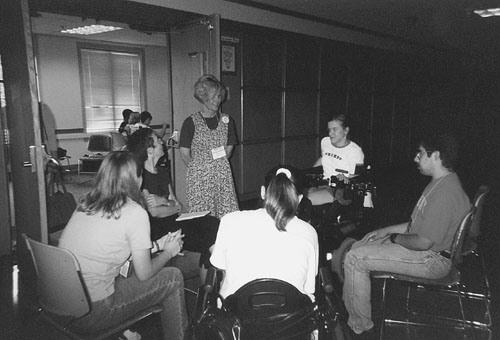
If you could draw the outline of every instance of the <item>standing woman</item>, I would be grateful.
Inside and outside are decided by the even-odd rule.
[[[142,166],[135,156],[128,152],[120,151],[110,153],[104,160],[97,175],[95,188],[81,199],[77,208],[64,230],[59,243],[60,247],[70,250],[77,258],[81,267],[82,275],[92,302],[91,312],[70,325],[76,329],[82,331],[98,331],[121,323],[132,315],[154,304],[162,304],[161,322],[165,339],[174,339],[179,340],[187,338],[187,316],[185,306],[183,277],[178,268],[163,266],[181,251],[183,243],[181,232],[170,233],[152,243],[150,237],[150,227],[144,200],[140,192]],[[120,269],[129,258],[132,262],[133,271],[127,278],[120,275]],[[161,251],[156,257],[152,258],[150,253]]]
[[[230,212],[239,210],[230,164],[228,160],[237,142],[235,125],[234,121],[229,115],[219,112],[220,106],[226,97],[226,90],[224,86],[218,79],[211,75],[205,75],[198,79],[194,86],[194,97],[203,105],[202,110],[193,114],[184,121],[181,131],[180,142],[181,157],[188,168],[187,172],[186,197],[189,212],[204,211],[209,210],[213,216],[220,218]]]
[[[261,187],[261,196],[264,203],[262,209],[231,212],[222,218],[211,259],[211,263],[216,267],[226,272],[221,286],[220,293],[224,298],[232,294],[246,283],[259,278],[273,278],[282,280],[291,284],[314,301],[315,280],[318,270],[318,238],[315,230],[312,226],[296,217],[298,206],[302,196],[303,187],[301,175],[295,168],[288,166],[282,166],[271,169],[265,179],[265,185]]]

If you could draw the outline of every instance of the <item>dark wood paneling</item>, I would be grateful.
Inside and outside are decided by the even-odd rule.
[[[283,40],[274,35],[261,33],[257,34],[248,33],[244,33],[242,42],[243,62],[243,82],[244,86],[270,87],[282,87],[282,81],[283,61],[284,49],[284,45]]]
[[[308,41],[304,39],[288,39],[286,47],[286,88],[298,88],[310,90],[316,89],[318,85],[319,49],[319,45],[314,41]]]
[[[367,48],[360,47],[353,49],[350,66],[350,92],[371,93],[373,84],[373,77],[374,61],[373,56],[374,52]]]
[[[243,140],[246,141],[254,139],[258,139],[281,138],[281,91],[272,91],[264,89],[258,90],[250,89],[248,90],[244,90],[243,95],[244,108],[243,109]]]
[[[306,138],[294,140],[289,140],[285,141],[284,149],[285,151],[284,163],[289,164],[301,169],[312,167],[319,156],[314,152],[316,143],[316,137],[312,138]]]
[[[312,135],[316,134],[317,114],[317,92],[303,92],[287,91],[285,98],[285,108],[286,112],[285,121],[285,137],[295,136]]]
[[[349,62],[352,48],[346,44],[338,42],[328,42],[323,45],[321,61],[321,81],[320,86],[322,91],[333,91],[345,94],[347,90],[349,73]]]
[[[393,101],[393,96],[390,96],[378,94],[379,95],[374,95],[373,102],[373,123],[372,127],[374,131],[385,128],[391,128],[392,126]]]
[[[243,194],[249,194],[253,193],[257,194],[260,187],[264,182],[264,177],[271,168],[281,163],[281,142],[277,142],[242,145],[243,169],[242,173],[243,177]]]

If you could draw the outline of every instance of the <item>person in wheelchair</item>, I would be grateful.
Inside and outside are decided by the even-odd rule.
[[[328,136],[321,139],[321,156],[314,165],[314,167],[322,166],[323,170],[323,178],[330,181],[333,175],[333,180],[339,183],[349,184],[350,180],[356,173],[356,167],[364,164],[364,154],[360,146],[349,139],[349,135],[351,124],[347,116],[343,114],[334,115],[328,123]],[[311,201],[314,206],[322,205],[327,203],[331,203],[335,200],[345,205],[350,202],[344,198],[343,190],[332,190],[332,186],[311,187],[307,192],[307,196]]]
[[[282,280],[291,284],[314,301],[315,279],[318,272],[318,239],[315,229],[309,224],[296,217],[297,209],[302,196],[303,188],[303,179],[301,173],[292,166],[279,166],[270,170],[265,179],[265,185],[261,187],[261,195],[264,207],[256,210],[238,211],[227,214],[222,218],[213,251],[210,260],[215,267],[224,271],[224,276],[219,294],[224,298],[232,294],[245,284],[255,279],[262,278],[273,278]]]

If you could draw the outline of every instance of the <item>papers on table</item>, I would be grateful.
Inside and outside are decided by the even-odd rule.
[[[207,215],[211,212],[209,211],[200,211],[202,212],[197,212],[185,213],[181,214],[176,220],[176,221],[180,221],[192,219],[202,217]]]

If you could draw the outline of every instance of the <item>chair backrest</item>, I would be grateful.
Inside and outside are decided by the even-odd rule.
[[[110,134],[112,142],[112,150],[115,151],[120,151],[126,144],[126,142],[124,136],[120,133],[115,131],[111,131]]]
[[[486,195],[490,192],[490,187],[486,185],[481,185],[478,189],[476,193],[473,201],[473,205],[476,209],[475,215],[470,228],[469,234],[473,239],[477,239],[480,236],[481,232],[480,228],[481,224],[481,219],[484,203],[486,199]]]
[[[458,265],[461,264],[463,259],[462,250],[465,238],[465,236],[469,233],[470,229],[476,210],[476,209],[473,205],[469,212],[465,215],[461,221],[459,226],[455,234],[451,248],[451,252],[450,257],[454,265]]]
[[[87,149],[91,152],[108,152],[112,150],[112,144],[111,137],[108,135],[94,134],[96,135],[90,135],[89,138]]]
[[[285,338],[290,339],[301,338],[309,336],[307,326],[309,322],[308,315],[312,310],[313,304],[308,296],[302,293],[295,287],[287,282],[275,279],[258,279],[250,282],[241,287],[233,294],[227,297],[224,302],[224,306],[238,317],[242,324],[242,334],[250,339],[263,339],[267,337],[272,338],[272,333],[283,335],[282,330],[290,335]]]
[[[32,256],[37,275],[38,301],[42,309],[49,312],[65,316],[80,317],[86,314],[90,311],[90,299],[86,290],[86,287],[80,272],[80,266],[75,256],[69,251],[65,249],[52,246],[36,241],[23,234],[23,237]]]

